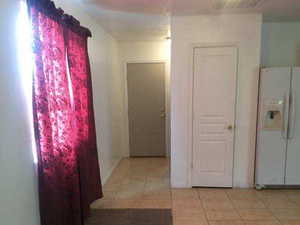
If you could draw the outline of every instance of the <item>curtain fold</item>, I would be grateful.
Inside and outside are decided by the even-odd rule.
[[[44,0],[35,5],[33,0],[29,4],[33,35],[35,62],[35,69],[33,79],[33,102],[34,122],[38,159],[38,172],[41,225],[84,225],[84,219],[89,215],[89,206],[92,201],[102,197],[101,181],[98,160],[92,93],[90,68],[87,49],[87,37],[91,35],[88,30],[80,26],[79,22],[72,17],[64,14],[62,10],[57,10],[52,2]],[[48,8],[43,8],[42,2],[47,3]]]
[[[67,28],[65,32],[67,52],[68,64],[73,92],[75,119],[76,126],[79,128],[76,131],[79,150],[79,163],[80,181],[83,215],[86,216],[88,215],[89,204],[94,200],[102,197],[102,190],[98,188],[101,186],[100,173],[99,174],[98,160],[96,136],[92,95],[92,85],[87,45],[87,37],[78,34]]]

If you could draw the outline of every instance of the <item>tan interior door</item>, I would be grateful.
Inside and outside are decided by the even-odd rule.
[[[129,124],[130,153],[130,156],[135,157],[143,157],[166,156],[165,125],[165,63],[127,63],[128,102]]]
[[[210,48],[194,48],[194,77],[193,100],[193,176],[192,181],[194,186],[223,187],[231,187],[233,178],[233,164],[234,142],[235,111],[236,97],[237,58],[237,48],[233,47],[214,47]]]

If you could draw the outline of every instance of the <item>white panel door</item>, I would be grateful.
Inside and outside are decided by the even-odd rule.
[[[300,121],[299,117],[300,113],[300,68],[293,68],[291,87],[290,109],[289,124],[288,140],[287,149],[286,170],[286,174],[285,183],[288,185],[300,185]]]
[[[234,132],[235,120],[236,90],[237,64],[237,48],[233,47],[213,47],[209,48],[194,48],[194,70],[193,103],[193,158],[192,181],[192,186],[221,187],[232,187],[233,175]]]

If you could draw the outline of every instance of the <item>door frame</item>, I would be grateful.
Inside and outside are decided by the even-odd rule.
[[[189,116],[187,125],[188,127],[188,136],[190,137],[188,140],[188,157],[187,155],[188,161],[188,187],[192,187],[193,162],[193,110],[194,104],[193,106],[194,98],[194,48],[213,48],[228,47],[232,47],[236,48],[237,52],[237,60],[236,89],[235,104],[234,108],[235,114],[235,127],[237,124],[237,109],[239,81],[239,48],[238,43],[194,43],[189,46],[190,58],[189,63],[190,61],[189,69],[190,83],[189,81],[190,89],[189,87],[190,92],[189,95],[191,96],[188,101],[189,105],[188,110],[188,114]],[[232,178],[232,187],[234,187],[235,167],[236,142],[236,129],[234,129],[233,151],[233,155]],[[254,166],[253,169],[254,172]]]
[[[170,101],[168,75],[168,60],[127,60],[123,63],[124,77],[124,81],[125,85],[124,90],[125,91],[124,96],[124,100],[126,119],[125,117],[126,125],[125,127],[126,131],[126,152],[124,153],[125,157],[129,157],[130,156],[129,127],[129,122],[128,101],[128,82],[127,75],[128,77],[127,69],[127,65],[130,64],[151,64],[162,63],[164,64],[165,84],[165,109],[166,113],[165,124],[165,136],[166,140],[165,141],[166,145],[165,147],[166,153],[166,157],[170,157],[170,148],[171,144],[170,142],[171,138],[170,125]]]

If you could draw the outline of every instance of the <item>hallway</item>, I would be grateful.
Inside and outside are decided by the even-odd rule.
[[[92,207],[95,208],[171,208],[171,197],[169,173],[169,160],[165,158],[125,158],[120,163],[104,186],[104,198],[93,203]]]
[[[169,160],[162,158],[126,158],[121,161],[104,187],[104,198],[93,203],[92,207],[94,210],[99,209],[123,209],[127,208],[154,209],[172,209],[174,225],[279,225],[300,225],[300,191],[292,190],[272,190],[258,191],[251,189],[216,189],[212,188],[184,189],[171,189],[169,183]]]

